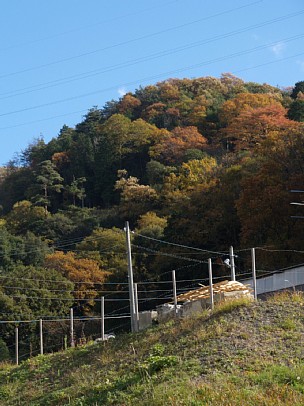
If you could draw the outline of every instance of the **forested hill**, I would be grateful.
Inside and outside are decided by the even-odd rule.
[[[209,252],[226,252],[230,244],[240,249],[256,246],[279,250],[302,250],[302,223],[290,217],[297,214],[297,207],[290,205],[292,197],[289,190],[304,188],[304,80],[287,89],[279,89],[266,84],[246,82],[230,74],[224,74],[219,78],[171,79],[128,93],[117,101],[110,101],[102,108],[92,108],[74,129],[64,125],[57,136],[47,143],[39,138],[1,171],[0,197],[2,210],[0,231],[1,269],[0,303],[4,319],[11,320],[66,313],[75,300],[83,305],[78,307],[80,315],[94,311],[93,299],[100,296],[107,283],[113,283],[113,289],[120,289],[120,283],[126,282],[125,238],[122,232],[125,220],[129,221],[134,234],[134,274],[138,281],[158,279],[172,269],[181,268],[180,278],[204,277],[206,271],[194,258],[193,251],[186,248],[161,245],[160,240],[206,250],[206,255],[196,256],[197,260],[205,260]],[[261,269],[272,269],[302,261],[303,257],[280,251],[275,255],[268,255],[263,251],[258,258]],[[12,328],[1,324],[4,340],[12,341]],[[239,272],[246,272],[247,258],[241,257],[238,264]],[[47,300],[54,292],[57,288],[57,302]],[[219,266],[218,275],[226,271]],[[43,293],[46,299],[38,301]],[[50,286],[49,279],[57,283]]]

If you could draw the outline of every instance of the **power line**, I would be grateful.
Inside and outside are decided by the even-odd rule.
[[[29,44],[31,44],[48,40],[61,36],[69,34],[96,26],[107,23],[112,22],[123,19],[127,17],[139,14],[144,13],[151,10],[161,8],[168,5],[173,4],[179,1],[180,0],[174,0],[164,3],[163,3],[159,6],[155,6],[147,8],[142,10],[138,10],[132,13],[129,13],[125,15],[121,16],[114,17],[110,19],[107,20],[103,20],[95,23],[80,27],[75,28],[71,30],[62,32],[61,33],[57,33],[51,36],[46,37],[37,39],[23,43],[16,44],[6,48],[2,49],[0,49],[0,52],[8,50],[12,48],[21,47],[23,47]],[[255,4],[260,2],[256,2],[248,4],[248,6]],[[240,8],[247,7],[245,6],[244,6]]]
[[[270,46],[275,45],[279,42],[288,42],[303,38],[304,34],[300,34],[298,35],[286,38],[269,43],[249,49],[241,51],[221,57],[216,58],[202,62],[197,64],[191,65],[181,68],[165,72],[138,80],[114,86],[108,87],[110,88],[101,89],[79,95],[73,96],[63,99],[45,103],[38,105],[29,107],[0,114],[0,117],[6,116],[23,112],[33,110],[40,108],[54,105],[77,99],[94,95],[108,91],[113,90],[118,88],[116,87],[128,86],[132,85],[149,80],[161,77],[165,75],[167,76],[173,73],[178,73],[204,66],[217,62],[221,62],[222,61],[265,49]]]
[[[261,1],[257,1],[246,5],[242,6],[222,12],[214,14],[214,15],[196,20],[189,23],[186,23],[150,34],[145,35],[134,39],[125,41],[87,52],[70,57],[62,59],[45,64],[40,65],[35,67],[25,69],[0,76],[0,79],[31,71],[37,70],[43,68],[50,66],[77,59],[111,49],[146,39],[184,27],[189,25],[194,24],[213,18],[247,7],[251,6],[251,5],[259,3]],[[292,13],[297,15],[304,11],[300,11],[297,13]]]
[[[134,234],[143,238],[161,243],[179,247],[185,248],[198,251],[205,253],[208,253],[222,255],[227,255],[227,253],[225,253],[217,251],[213,251],[199,248],[185,245],[181,244],[174,243],[162,240],[147,236],[144,235],[136,232],[131,232]]]
[[[152,252],[157,253],[161,256],[165,256],[183,260],[187,261],[194,262],[202,264],[206,264],[207,262],[208,261],[203,261],[185,257],[180,256],[173,254],[168,253],[160,251],[158,251],[145,247],[133,244],[131,245],[134,247],[139,248]]]
[[[4,127],[0,127],[0,130],[4,130],[25,126],[27,125],[51,120],[55,118],[63,117],[71,115],[78,113],[84,113],[88,111],[88,109],[84,109],[82,110],[76,111],[58,115],[54,116],[47,117],[42,119],[36,120],[31,121],[13,125]],[[231,73],[236,74],[245,71],[246,71],[269,65],[275,64],[288,60],[292,59],[296,57],[303,56],[304,52],[302,52],[290,56],[288,57],[281,58],[260,64],[245,68],[234,71]],[[149,80],[147,79],[143,79],[143,81]],[[135,82],[131,83],[134,84]]]
[[[300,14],[304,13],[304,9],[302,11],[263,22],[263,23],[251,25],[241,29],[236,30],[223,34],[212,37],[208,39],[198,41],[174,48],[162,51],[146,56],[124,62],[104,68],[97,69],[55,80],[11,91],[0,94],[0,100],[14,97],[58,86],[76,81],[81,80],[122,68],[135,65],[141,62],[145,62],[189,49],[223,39],[229,38],[229,37],[271,24],[279,22],[294,17],[296,17]]]

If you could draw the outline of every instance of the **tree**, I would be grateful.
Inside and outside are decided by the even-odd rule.
[[[3,208],[4,214],[10,211],[15,203],[19,201],[25,200],[27,197],[27,192],[32,186],[35,181],[35,177],[32,170],[29,168],[20,168],[14,168],[9,171],[0,184],[0,203]]]
[[[60,273],[63,276],[74,283],[74,297],[77,299],[91,299],[97,296],[99,291],[102,290],[102,285],[108,273],[102,270],[99,265],[98,262],[92,259],[82,258],[77,258],[73,252],[69,252],[65,253],[61,251],[55,251],[54,253],[46,256],[45,261],[45,267],[48,269],[53,269]]]
[[[122,114],[131,119],[133,119],[136,117],[137,113],[136,113],[138,109],[141,104],[141,102],[138,98],[134,97],[131,93],[128,93],[122,97],[117,106],[118,111],[121,115]]]
[[[260,162],[255,171],[244,177],[241,184],[242,190],[239,198],[236,202],[239,217],[241,224],[241,241],[245,246],[268,245],[278,248],[291,249],[301,249],[302,223],[294,222],[290,217],[294,209],[290,204],[291,199],[289,190],[298,188],[304,181],[304,167],[302,158],[304,151],[303,127],[299,127],[272,134],[257,148]],[[288,255],[283,256],[278,254],[275,258],[271,258],[271,262],[277,266],[288,264]],[[268,256],[268,264],[270,259]]]
[[[36,181],[39,186],[43,191],[43,196],[35,196],[34,200],[36,204],[40,204],[44,206],[45,214],[46,216],[48,212],[48,208],[51,204],[50,197],[49,193],[53,191],[59,193],[63,187],[62,183],[63,179],[57,171],[55,165],[49,159],[40,163],[38,171],[36,173]]]
[[[292,99],[297,99],[300,93],[304,94],[304,81],[300,81],[296,83],[292,91],[291,95],[290,95]]]
[[[77,250],[86,257],[90,257],[100,261],[102,268],[109,273],[108,280],[120,282],[125,278],[127,274],[126,245],[125,234],[117,228],[114,227],[110,229],[104,228],[98,228],[93,230],[92,234],[84,239],[81,243],[77,244]]]
[[[3,339],[0,338],[0,362],[10,361],[10,356],[8,348],[6,344]]]
[[[45,213],[43,208],[35,206],[29,201],[23,200],[15,203],[11,211],[7,214],[5,218],[7,225],[11,232],[15,234],[24,235],[27,231],[31,231],[34,233],[40,234],[41,229],[45,220]]]
[[[241,113],[249,108],[253,109],[260,108],[272,105],[281,106],[281,104],[278,100],[278,96],[263,94],[242,93],[237,95],[234,99],[229,100],[224,103],[221,108],[219,114],[220,121],[223,126],[226,126],[232,123]]]
[[[151,186],[139,184],[139,179],[131,176],[129,178],[126,171],[124,170],[118,172],[119,179],[117,180],[115,185],[115,189],[121,192],[121,199],[119,207],[120,212],[123,219],[133,221],[148,210],[155,208],[158,202],[158,197],[157,193]]]
[[[191,126],[183,128],[178,127],[170,132],[166,132],[161,140],[154,146],[150,148],[150,155],[153,159],[157,159],[163,163],[168,164],[181,163],[186,151],[190,149],[206,149],[207,143],[207,139],[199,133],[196,127]]]
[[[256,108],[248,107],[242,110],[237,117],[234,118],[227,127],[221,130],[221,134],[223,134],[226,145],[233,146],[237,151],[250,149],[261,142],[273,132],[279,132],[291,128],[295,128],[298,124],[290,120],[286,116],[287,110],[281,105],[276,103],[276,104]]]
[[[39,318],[43,315],[45,319],[49,316],[54,317],[60,317],[69,315],[69,309],[73,305],[74,301],[72,294],[74,287],[73,283],[64,278],[60,273],[55,270],[38,267],[18,265],[14,265],[9,268],[8,272],[3,273],[0,282],[0,305],[1,311],[0,320],[33,320]],[[0,337],[10,346],[14,344],[15,325],[11,323],[0,324]],[[19,336],[20,342],[24,341],[35,340],[33,336],[35,332],[35,323],[26,323],[19,332]]]
[[[296,99],[298,100],[294,100],[291,104],[288,111],[288,117],[292,120],[298,121],[300,122],[304,122],[304,99]]]
[[[84,207],[84,199],[86,195],[85,192],[83,185],[86,181],[86,177],[77,178],[77,180],[74,176],[73,179],[72,183],[68,186],[66,188],[68,192],[72,197],[73,201],[73,205],[76,206],[76,198],[80,200],[81,202],[81,207]]]

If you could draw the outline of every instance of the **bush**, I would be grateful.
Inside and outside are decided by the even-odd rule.
[[[10,360],[10,356],[9,351],[5,342],[0,338],[0,361],[6,361]]]

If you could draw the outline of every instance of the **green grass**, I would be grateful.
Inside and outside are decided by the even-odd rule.
[[[95,345],[91,344],[51,355],[39,356],[26,361],[19,366],[3,364],[0,369],[0,405],[11,405],[122,405],[154,406],[161,405],[187,405],[191,406],[208,405],[276,405],[304,405],[304,356],[302,348],[304,332],[303,294],[296,294],[272,296],[269,301],[256,303],[241,299],[222,303],[211,312],[206,311],[191,318],[171,321],[136,334],[125,334],[111,341]]]

